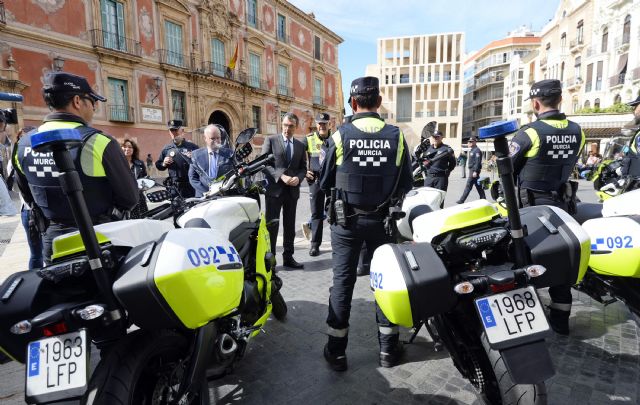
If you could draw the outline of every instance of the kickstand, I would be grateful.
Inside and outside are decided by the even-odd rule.
[[[432,326],[429,321],[433,320],[432,319],[431,317],[425,324],[425,326],[434,343],[434,350],[435,352],[439,352],[442,348],[443,344],[441,339],[438,333],[432,327]]]
[[[415,339],[417,336],[420,330],[425,323],[422,321],[420,321],[417,326],[414,327],[414,331],[411,336],[410,339],[404,344],[412,344]]]

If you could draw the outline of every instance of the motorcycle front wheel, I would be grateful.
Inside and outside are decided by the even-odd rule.
[[[176,394],[187,365],[188,342],[183,336],[170,332],[151,333],[143,331],[136,331],[115,347],[101,360],[89,382],[87,391],[81,401],[81,405],[167,405],[177,402]],[[203,381],[200,391],[189,404],[195,405],[210,404],[207,381]]]

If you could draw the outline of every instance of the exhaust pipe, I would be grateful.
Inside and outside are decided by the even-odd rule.
[[[235,340],[227,333],[220,334],[218,341],[218,350],[219,354],[223,357],[228,357],[232,355],[237,350],[238,346]]]

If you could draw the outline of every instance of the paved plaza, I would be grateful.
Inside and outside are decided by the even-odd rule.
[[[283,295],[288,304],[289,312],[285,322],[269,321],[265,327],[265,332],[251,341],[245,357],[238,365],[234,373],[209,385],[215,404],[479,404],[473,389],[460,375],[444,350],[436,352],[430,339],[423,329],[414,343],[408,347],[402,364],[394,368],[384,369],[378,366],[378,348],[373,300],[367,277],[358,279],[353,300],[348,352],[349,370],[343,373],[332,372],[326,365],[322,355],[325,336],[328,295],[332,279],[329,233],[327,228],[319,257],[308,257],[309,244],[297,231],[295,259],[306,264],[304,270],[279,270],[284,283]],[[554,336],[548,342],[557,373],[547,383],[549,404],[640,404],[640,388],[638,330],[624,306],[618,303],[605,307],[574,291],[574,304],[570,325],[571,337]],[[27,249],[23,231],[17,218],[0,218],[0,278],[25,267],[27,259]],[[14,362],[0,366],[0,405],[23,403],[24,367]],[[465,181],[456,170],[451,177],[446,206],[453,205],[463,191]],[[308,193],[304,187],[298,206],[298,224],[309,217]],[[591,183],[581,181],[579,195],[583,201],[596,202]],[[402,330],[402,338],[409,338],[410,330]],[[544,303],[549,301],[546,291],[541,293]],[[474,189],[469,200],[478,198]]]

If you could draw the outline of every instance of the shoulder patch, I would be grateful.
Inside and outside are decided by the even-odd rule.
[[[519,152],[521,147],[520,146],[518,143],[511,141],[509,144],[509,156],[512,156],[518,153]]]

